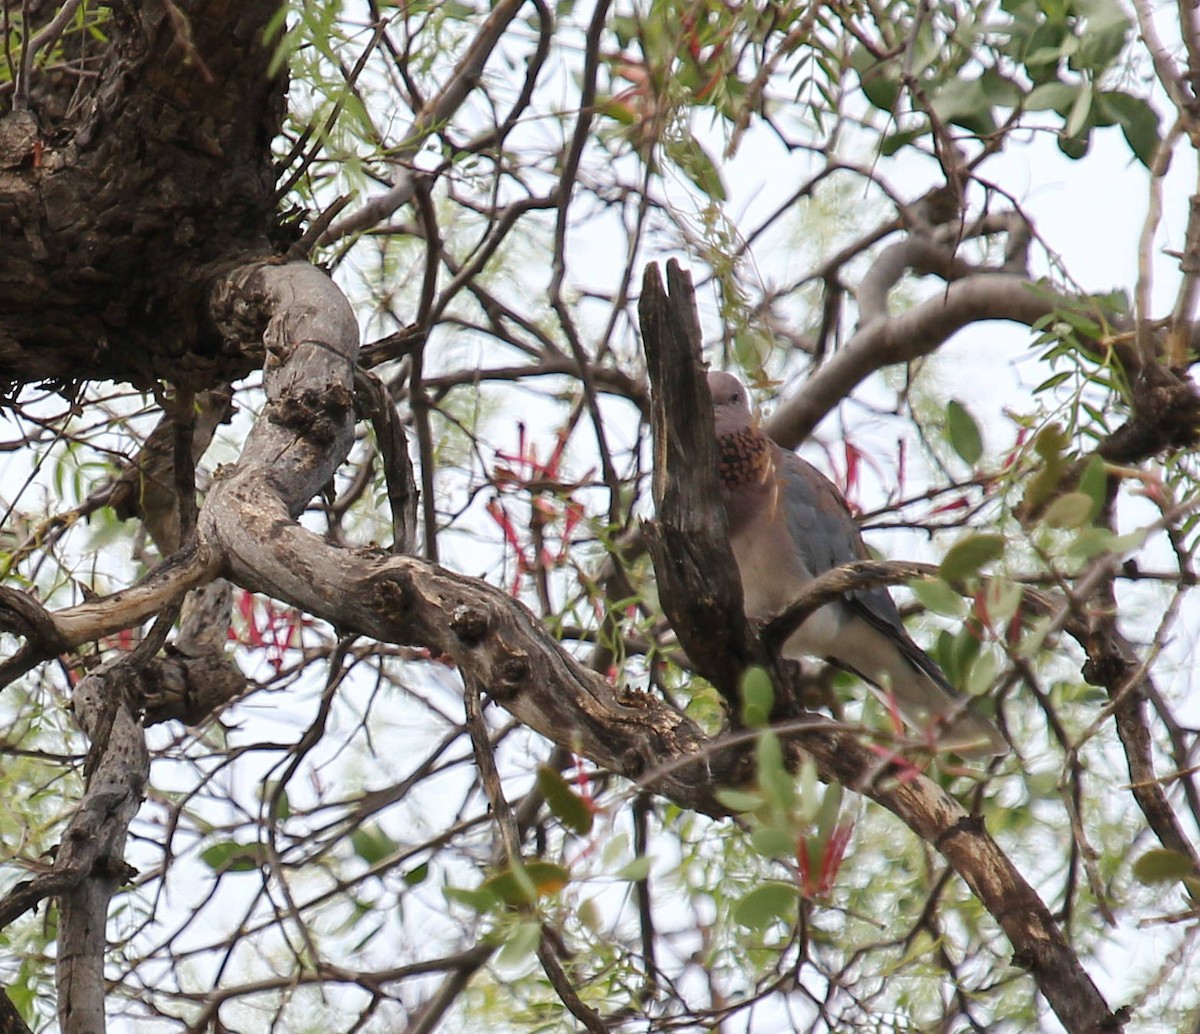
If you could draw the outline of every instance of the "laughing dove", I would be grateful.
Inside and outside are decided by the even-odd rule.
[[[791,603],[807,580],[837,566],[870,556],[842,496],[830,481],[806,461],[774,444],[759,428],[743,385],[728,373],[715,372],[707,375],[719,445],[721,494],[728,518],[730,542],[738,565],[748,617],[759,621],[776,616]],[[803,654],[825,659],[862,677],[886,700],[890,692],[905,720],[930,733],[939,746],[970,756],[1002,755],[1009,748],[1000,733],[951,685],[936,663],[909,638],[892,597],[883,587],[855,591],[811,614],[785,642],[782,654],[793,659]]]

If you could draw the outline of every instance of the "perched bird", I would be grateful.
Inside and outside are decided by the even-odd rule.
[[[739,569],[748,617],[761,621],[777,615],[794,600],[805,583],[833,567],[870,557],[846,503],[836,487],[809,463],[771,441],[759,427],[743,385],[730,374],[714,372],[707,375],[720,451],[721,494],[728,518],[730,541]],[[972,757],[1003,754],[1009,749],[1000,732],[952,686],[936,663],[908,636],[890,592],[879,587],[852,592],[811,614],[784,644],[784,657],[795,658],[803,654],[825,659],[864,678],[885,700],[890,692],[905,719],[919,729],[928,730],[938,745]]]

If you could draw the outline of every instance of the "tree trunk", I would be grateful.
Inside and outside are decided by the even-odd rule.
[[[273,50],[263,42],[265,28],[279,9],[279,0],[181,0],[175,3],[114,3],[105,30],[110,39],[105,47],[83,32],[71,44],[102,64],[97,79],[82,78],[77,91],[50,77],[37,79],[28,110],[15,109],[0,120],[0,382],[9,395],[20,385],[45,379],[63,388],[87,379],[115,379],[148,388],[158,378],[199,389],[217,386],[250,370],[256,361],[217,335],[204,319],[208,280],[222,269],[248,258],[276,253],[281,239],[270,145],[282,125],[285,75],[268,75]]]

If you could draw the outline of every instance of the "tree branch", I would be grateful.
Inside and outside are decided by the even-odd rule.
[[[108,905],[115,891],[134,874],[122,859],[128,826],[141,804],[142,790],[150,770],[139,714],[138,675],[127,657],[121,657],[80,681],[72,697],[76,718],[92,742],[89,754],[91,773],[82,801],[66,829],[53,868],[79,877],[77,883],[61,893],[57,978],[59,1023],[64,1034],[93,1034],[104,1027],[106,985],[104,970]]]
[[[972,275],[947,285],[946,289],[902,314],[877,318],[861,326],[845,345],[812,374],[798,393],[779,405],[764,425],[768,435],[786,447],[793,448],[809,436],[819,422],[866,377],[887,365],[909,361],[933,353],[955,333],[973,322],[990,319],[1007,320],[1030,325],[1063,305],[1073,304],[1068,298],[1055,294],[1049,287],[1007,272]]]

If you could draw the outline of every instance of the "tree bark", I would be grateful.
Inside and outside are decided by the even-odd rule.
[[[60,910],[57,975],[59,1025],[64,1034],[102,1034],[105,1028],[105,998],[107,989],[104,977],[108,906],[114,892],[134,874],[122,859],[128,827],[142,802],[142,790],[149,773],[149,757],[144,741],[138,703],[140,696],[135,669],[127,658],[120,658],[81,680],[72,697],[76,718],[92,742],[85,767],[87,784],[84,796],[65,832],[52,871],[70,878],[72,885],[59,895]]]
[[[278,0],[198,0],[137,4],[113,3],[104,43],[91,41],[101,72],[75,92],[60,92],[54,80],[39,81],[30,108],[0,116],[0,389],[46,380],[65,386],[89,379],[125,380],[144,387],[161,378],[203,389],[248,373],[255,361],[213,334],[203,321],[207,278],[231,263],[276,252],[286,236],[279,230],[270,142],[281,126],[286,76],[267,74],[273,50],[263,41],[264,28],[279,8]]]

